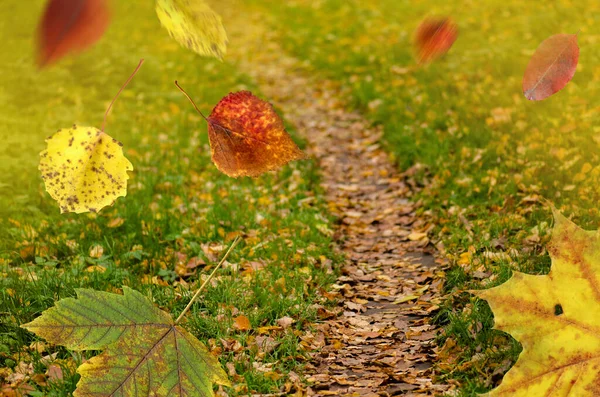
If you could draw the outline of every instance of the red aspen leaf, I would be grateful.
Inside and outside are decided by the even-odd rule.
[[[178,85],[179,89],[187,96],[197,110],[208,123],[208,130],[213,162],[220,171],[231,177],[249,176],[256,177],[268,171],[276,170],[291,161],[303,159],[307,157],[298,147],[284,128],[283,122],[273,108],[271,104],[258,98],[248,91],[242,91],[230,94],[221,100],[213,110],[209,117],[205,117],[184,90]]]
[[[579,55],[579,48],[577,44],[577,34],[557,34],[543,41],[536,50],[529,63],[526,69],[523,80],[523,91],[526,98],[530,100],[542,100],[550,96],[564,88],[569,81],[573,78],[578,63]]]
[[[105,32],[110,20],[110,14],[105,0],[49,0],[38,28],[38,48],[37,61],[40,68],[55,62],[70,52],[85,50],[99,40]]]
[[[419,63],[426,63],[436,59],[448,52],[457,38],[458,34],[458,26],[448,18],[442,18],[440,19],[427,19],[422,22],[417,29],[415,35],[415,46]]]

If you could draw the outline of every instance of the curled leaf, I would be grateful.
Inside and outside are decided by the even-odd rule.
[[[156,308],[149,300],[137,291],[124,287],[122,295],[86,289],[76,290],[78,299],[68,298],[61,300],[36,319],[22,326],[52,343],[66,346],[73,350],[105,350],[82,365],[76,370],[81,376],[74,397],[93,396],[99,397],[120,396],[213,396],[212,383],[230,385],[227,377],[215,357],[211,355],[203,344],[182,327],[176,326],[169,314]]]
[[[44,180],[47,192],[60,204],[61,213],[68,212],[82,213],[87,212],[96,212],[104,207],[113,203],[119,197],[125,196],[128,177],[127,171],[133,171],[133,165],[123,156],[122,144],[96,128],[92,127],[73,126],[72,128],[62,129],[47,139],[47,149],[40,154],[41,158],[39,169]]]
[[[156,12],[161,23],[175,40],[184,46],[203,56],[211,56],[222,59],[226,51],[227,39],[227,35],[222,23],[221,17],[211,9],[211,7],[203,0],[156,0]]]
[[[447,53],[454,43],[458,35],[458,30],[457,25],[448,18],[440,19],[427,19],[422,22],[417,29],[415,35],[415,46],[419,63],[426,63],[436,59]]]
[[[37,61],[39,66],[43,67],[55,62],[70,52],[85,50],[99,40],[104,33],[110,21],[110,14],[105,0],[49,0],[38,29],[38,48]]]
[[[600,290],[600,233],[596,231],[585,231],[554,210],[555,224],[548,249],[552,259],[552,267],[549,275],[532,275],[515,272],[511,279],[499,286],[474,293],[481,298],[487,300],[494,314],[495,328],[509,333],[522,344],[523,350],[517,362],[505,376],[500,386],[490,392],[490,396],[528,397],[533,396],[600,396]]]
[[[577,35],[569,34],[559,34],[550,37],[542,42],[536,50],[529,63],[526,69],[523,80],[523,91],[526,98],[530,100],[542,100],[550,96],[564,88],[568,82],[572,79],[575,73],[579,57],[579,48],[577,44]]]

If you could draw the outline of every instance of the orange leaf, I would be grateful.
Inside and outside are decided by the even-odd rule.
[[[231,177],[249,176],[255,177],[268,171],[276,170],[291,161],[307,158],[297,146],[284,128],[283,122],[274,110],[271,104],[258,98],[248,91],[242,91],[230,94],[221,100],[213,110],[208,118],[203,115],[190,97],[176,82],[178,87],[190,101],[196,109],[208,123],[208,130],[213,162],[220,171]]]
[[[85,50],[101,38],[109,23],[110,17],[106,0],[49,0],[42,19],[38,28],[38,50],[37,61],[39,66],[43,67],[55,62],[70,52]]]
[[[285,130],[281,119],[269,103],[258,98],[248,91],[242,91],[235,93],[231,93],[220,101],[207,119],[209,127],[208,129],[213,161],[219,170],[231,177],[248,176],[257,176],[268,171],[278,169],[290,161],[302,159],[307,156],[299,149]]]
[[[563,34],[558,34],[548,38],[541,43],[532,57],[526,69],[523,80],[523,91],[526,98],[530,100],[542,100],[561,90],[574,76],[579,57],[579,48],[577,44],[577,35]]]
[[[234,319],[234,328],[240,331],[247,331],[251,329],[252,328],[249,320],[246,316],[242,315],[239,316]]]
[[[436,59],[448,52],[457,38],[458,34],[458,30],[457,25],[448,18],[440,19],[426,19],[420,24],[416,31],[415,38],[415,46],[419,63],[426,63]]]

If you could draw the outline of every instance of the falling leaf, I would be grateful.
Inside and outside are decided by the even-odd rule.
[[[87,361],[78,368],[77,372],[82,375],[73,396],[91,396],[140,395],[167,396],[179,395],[198,396],[213,396],[212,383],[229,385],[227,377],[217,361],[200,341],[180,326],[176,326],[169,314],[156,308],[143,294],[124,286],[122,295],[88,289],[76,290],[78,299],[72,298],[62,299],[36,319],[23,327],[52,343],[63,345],[72,350],[105,350],[100,354]]]
[[[522,344],[523,350],[516,364],[505,376],[500,386],[491,392],[489,396],[509,396],[514,397],[559,395],[564,396],[600,396],[600,294],[600,232],[583,230],[554,210],[555,223],[549,248],[553,267],[548,275],[532,275],[516,272],[508,282],[487,290],[474,292],[481,298],[487,300],[494,314],[496,328],[510,334]]]
[[[234,328],[240,331],[247,331],[251,329],[252,328],[249,320],[248,317],[244,316],[245,315],[241,315],[237,317],[236,317],[234,321]]]
[[[128,172],[133,170],[132,164],[124,157],[121,143],[107,135],[104,131],[107,116],[112,106],[120,94],[140,68],[143,63],[143,58],[135,70],[119,91],[109,106],[105,114],[103,126],[101,130],[94,127],[83,127],[74,125],[70,128],[62,129],[47,139],[47,149],[40,153],[41,158],[39,168],[47,191],[59,204],[61,213],[68,212],[82,213],[87,212],[97,212],[108,205],[112,205],[118,197],[122,197],[126,195]]]
[[[440,19],[427,19],[422,22],[416,30],[415,39],[415,46],[419,63],[426,63],[436,59],[448,52],[457,38],[458,34],[458,30],[457,25],[448,18]]]
[[[574,76],[579,57],[579,48],[577,44],[577,35],[573,34],[559,34],[550,37],[542,42],[537,49],[531,59],[526,69],[523,80],[523,91],[526,98],[530,100],[542,100],[563,89],[566,85]]]
[[[101,38],[109,24],[110,16],[106,0],[49,0],[38,29],[38,48],[37,61],[40,68],[55,62],[70,52],[85,50]]]
[[[93,127],[72,126],[72,128],[62,129],[46,140],[48,147],[41,154],[39,169],[45,182],[46,190],[60,205],[61,213],[68,212],[82,213],[87,211],[96,212],[104,207],[113,203],[119,197],[125,196],[128,177],[127,172],[133,170],[132,164],[124,157],[121,144],[101,131]]]
[[[211,9],[209,5],[203,0],[197,0],[193,1],[185,0],[156,0],[156,12],[161,23],[175,40],[184,46],[203,56],[211,56],[222,59],[226,51],[227,39],[227,35],[222,23],[221,17]]]
[[[298,148],[285,129],[282,121],[269,103],[258,98],[248,91],[243,91],[231,93],[219,102],[208,118],[203,115],[185,91],[178,85],[177,86],[185,94],[196,109],[208,123],[208,131],[213,161],[220,171],[231,177],[248,176],[255,177],[268,171],[275,170],[292,161],[306,158],[305,154]]]

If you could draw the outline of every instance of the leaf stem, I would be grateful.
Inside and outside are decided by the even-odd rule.
[[[177,81],[175,81],[175,84],[178,88],[187,98],[192,104],[197,112],[208,122],[208,120],[205,116],[199,109],[195,103],[192,99],[183,88],[179,85]]]
[[[220,261],[216,267],[196,292],[188,304],[179,316],[175,321],[175,326],[181,321],[184,316],[190,309],[192,305],[197,299],[210,280],[212,279],[216,272],[221,266],[225,261],[230,253],[241,240],[240,236],[237,236]]]
[[[101,131],[104,132],[105,127],[107,119],[107,117],[114,103],[121,93],[130,82],[137,73],[141,67],[145,59],[141,59],[138,65],[134,71],[130,76],[128,79],[120,89],[110,104],[105,113]]]

